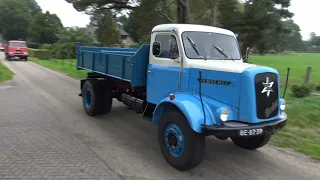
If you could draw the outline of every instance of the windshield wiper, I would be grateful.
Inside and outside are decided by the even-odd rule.
[[[235,60],[228,55],[219,47],[215,45],[214,44],[214,48],[215,48],[223,55],[229,59],[233,60],[233,61]]]
[[[208,60],[203,56],[201,56],[197,48],[196,49],[196,45],[192,39],[188,36],[187,37],[188,41],[189,41],[192,46],[192,47],[198,55],[198,58],[202,58],[206,60]]]

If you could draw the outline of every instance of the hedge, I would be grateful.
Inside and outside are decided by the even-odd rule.
[[[34,57],[42,60],[47,60],[51,58],[51,52],[49,50],[41,49],[36,49],[28,48],[28,52],[30,57]]]

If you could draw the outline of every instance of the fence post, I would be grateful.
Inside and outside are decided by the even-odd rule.
[[[305,80],[305,84],[308,84],[310,79],[312,68],[310,65],[307,69]]]

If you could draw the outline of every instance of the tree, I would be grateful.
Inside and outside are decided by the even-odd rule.
[[[41,9],[36,2],[37,1],[31,0],[1,0],[0,3],[0,34],[2,34],[4,39],[6,40],[17,39],[21,39],[26,40],[28,36],[28,31],[32,17],[41,12]]]
[[[191,14],[190,9],[190,5],[189,0],[177,0],[177,15],[178,23],[190,23],[190,18]]]
[[[287,33],[282,24],[281,19],[291,18],[294,15],[288,11],[287,8],[290,4],[290,0],[285,0],[281,1],[275,0],[248,0],[245,4],[240,34],[244,34],[245,38],[242,39],[243,46],[242,49],[248,46],[257,48],[261,54],[264,54],[267,50],[272,49],[277,49],[276,45],[283,34]],[[276,5],[280,5],[281,8],[276,8]],[[247,33],[250,32],[250,34]]]
[[[36,42],[42,44],[52,44],[58,41],[58,34],[63,27],[63,26],[60,19],[59,18],[56,14],[51,14],[47,11],[46,13],[38,13],[33,19],[31,23],[30,32],[30,34],[29,38],[33,41],[31,42]]]
[[[171,13],[171,3],[167,2],[163,2],[167,0],[159,0],[158,2],[154,1],[146,0],[141,0],[141,3],[139,7],[135,8],[133,12],[131,13],[130,14],[128,27],[129,26],[135,31],[128,31],[135,40],[140,42],[141,43],[149,43],[152,28],[157,25],[159,24],[170,23],[174,21],[173,17],[169,17],[174,13]]]
[[[102,14],[96,16],[97,20],[96,25],[96,29],[95,34],[97,38],[97,40],[105,46],[108,46],[121,43],[120,42],[120,36],[118,28],[116,23],[113,17],[111,12],[108,10],[104,10],[106,11]]]
[[[70,28],[64,28],[59,34],[59,40],[54,45],[53,51],[53,55],[57,58],[62,59],[74,59],[76,56],[76,43],[79,42],[83,45],[89,46],[93,45],[94,39],[87,31],[86,28],[83,28],[74,27]]]
[[[66,0],[66,2],[71,3],[72,3],[74,8],[78,11],[83,11],[89,14],[96,11],[112,10],[119,11],[129,9],[134,9],[140,2],[140,0]]]

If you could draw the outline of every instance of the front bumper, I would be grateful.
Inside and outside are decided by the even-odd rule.
[[[287,115],[285,112],[281,112],[280,117],[279,119],[271,121],[260,123],[253,124],[249,124],[241,122],[232,121],[226,122],[221,125],[205,126],[204,124],[202,127],[202,131],[205,135],[209,135],[233,137],[247,137],[265,135],[269,135],[274,133],[278,131],[284,127],[287,121]]]
[[[29,56],[25,54],[9,54],[10,57],[20,57],[18,58],[24,57],[22,58],[27,57]]]

